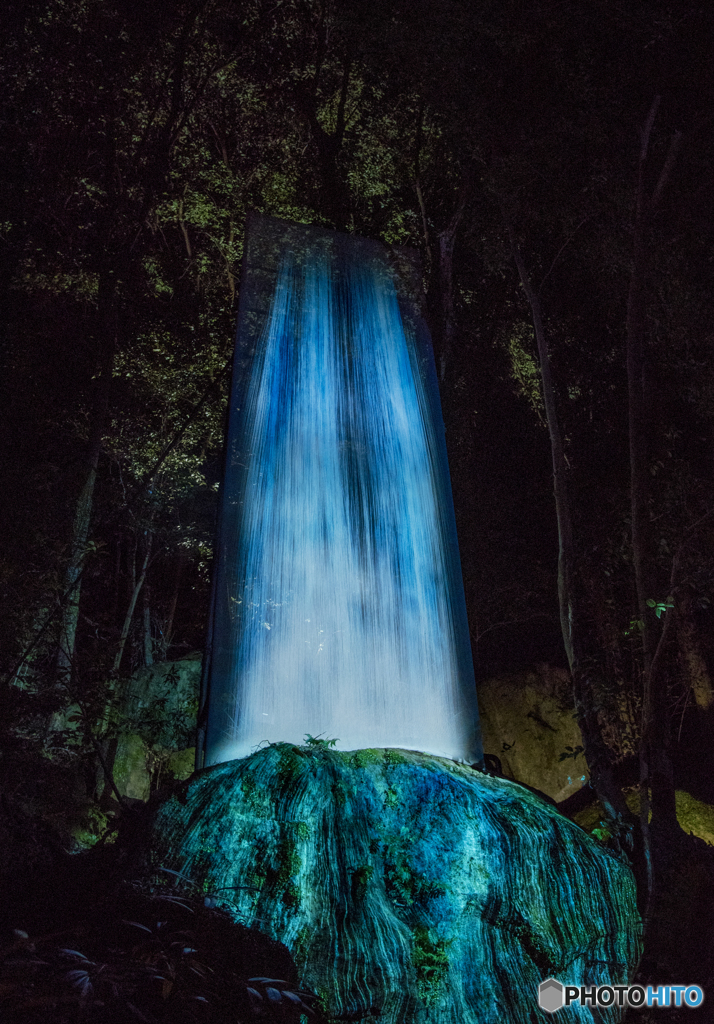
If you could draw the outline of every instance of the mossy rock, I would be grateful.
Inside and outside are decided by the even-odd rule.
[[[641,950],[633,875],[623,863],[543,800],[519,785],[440,758],[412,752],[348,752],[274,744],[244,759],[210,767],[181,785],[155,813],[144,861],[189,875],[201,888],[225,896],[225,906],[243,923],[256,926],[289,948],[300,968],[302,986],[322,994],[326,1014],[339,1018],[376,1016],[381,1024],[527,1024],[546,1019],[537,1008],[537,985],[550,974],[569,984],[626,984]],[[590,1016],[572,1007],[561,1011],[558,1019],[567,1024]],[[617,1010],[604,1010],[607,1023],[619,1020]]]
[[[714,845],[714,807],[698,800],[687,792],[679,790],[675,793],[676,808],[678,823],[685,833],[696,836],[710,845]],[[593,833],[594,830],[605,831],[601,826],[606,826],[604,810],[599,800],[595,800],[573,816],[573,820],[588,833]],[[631,789],[625,795],[627,805],[631,812],[638,816],[640,809],[639,790]]]

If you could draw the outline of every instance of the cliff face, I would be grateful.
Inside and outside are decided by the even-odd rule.
[[[319,992],[330,1015],[353,1019],[377,1018],[381,1024],[527,1024],[547,1017],[537,1006],[537,985],[550,974],[565,983],[625,983],[640,953],[634,881],[628,868],[548,804],[520,786],[432,756],[397,750],[333,751],[318,743],[303,748],[280,743],[262,749],[247,758],[218,765],[187,781],[155,814],[150,846],[155,863],[189,876],[242,921],[287,944],[299,967],[302,985]],[[570,1008],[559,1013],[560,1021],[591,1020],[589,1011]],[[618,1011],[602,1010],[602,1020],[616,1021]]]

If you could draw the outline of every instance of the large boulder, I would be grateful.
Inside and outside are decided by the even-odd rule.
[[[544,801],[522,786],[437,757],[401,750],[334,751],[318,741],[303,747],[275,743],[245,758],[211,767],[183,783],[154,813],[147,849],[150,862],[188,877],[245,923],[286,944],[299,967],[301,986],[319,992],[329,1015],[347,1019],[377,1018],[381,1024],[526,1024],[550,1018],[537,1007],[538,984],[551,975],[566,984],[626,984],[640,952],[640,923],[636,909],[634,879],[628,867]],[[570,1007],[558,1013],[560,1023],[592,1019],[589,1010]],[[620,1010],[601,1010],[602,1021],[619,1021]]]
[[[195,758],[195,734],[202,652],[196,652],[180,660],[156,663],[140,670],[129,680],[119,702],[119,730],[113,764],[114,780],[122,796],[147,802],[152,791],[167,781],[187,778],[193,770]]]
[[[559,803],[574,795],[587,783],[589,775],[583,752],[582,736],[575,716],[571,678],[566,670],[542,664],[526,672],[498,676],[479,682],[478,696],[484,752],[499,757],[504,776],[540,790]]]

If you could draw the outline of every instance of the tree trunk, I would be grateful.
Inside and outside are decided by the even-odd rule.
[[[639,619],[642,624],[643,692],[640,755],[640,814],[648,867],[648,905],[652,906],[655,884],[653,851],[650,838],[653,832],[666,836],[678,833],[672,763],[669,750],[670,732],[667,705],[667,679],[664,670],[664,637],[659,638],[659,623],[647,600],[660,600],[664,595],[658,593],[655,567],[653,533],[649,508],[649,476],[645,388],[646,285],[648,266],[648,228],[674,165],[681,138],[679,132],[674,135],[657,184],[651,196],[646,193],[645,174],[650,136],[661,98],[656,96],[641,134],[635,207],[632,268],[628,296],[626,320],[632,547]],[[665,617],[665,631],[669,628],[671,616]],[[649,825],[650,800],[653,821]]]
[[[539,297],[532,285],[511,226],[507,224],[512,251],[522,285],[530,306],[538,350],[545,410],[551,448],[556,512],[559,542],[558,567],[558,590],[561,630],[573,682],[575,706],[593,786],[608,815],[615,820],[625,820],[630,817],[621,789],[615,778],[612,755],[602,736],[598,706],[598,693],[602,688],[599,666],[601,652],[595,649],[590,638],[581,585],[578,581],[578,561],[574,539],[572,509],[567,480],[568,470],[556,407],[547,340],[543,323]]]
[[[100,334],[100,371],[97,396],[90,431],[90,437],[85,459],[86,474],[75,510],[70,547],[70,559],[65,574],[63,590],[64,600],[57,657],[57,681],[69,683],[74,657],[81,588],[81,576],[87,552],[87,543],[92,513],[94,490],[103,434],[107,415],[117,330],[114,303],[114,286],[107,273],[100,278],[98,319]]]
[[[692,692],[697,707],[704,711],[709,710],[714,702],[714,692],[708,667],[700,646],[697,627],[694,616],[694,604],[692,587],[682,586],[675,596],[675,608],[679,654],[689,688]]]
[[[144,664],[147,668],[153,664],[153,651],[151,627],[151,615],[150,592],[148,585],[144,585],[143,592],[143,644]]]
[[[153,536],[151,532],[146,531],[145,554],[140,575],[135,580],[120,637],[119,646],[113,664],[113,671],[116,675],[119,671],[127,638],[129,633],[138,597],[145,581],[151,552]]]
[[[441,333],[439,359],[439,381],[444,382],[447,367],[451,359],[455,327],[455,311],[453,277],[453,253],[458,229],[462,221],[471,189],[473,175],[471,168],[464,172],[457,205],[447,227],[438,234],[439,252],[439,272]]]
[[[176,564],[173,590],[160,642],[159,643],[161,655],[160,660],[165,661],[167,657],[168,650],[170,646],[173,632],[173,626],[180,588],[184,565],[186,560],[183,548],[179,548],[176,558]]]
[[[439,357],[439,377],[442,384],[444,382],[447,366],[450,361],[453,347],[454,325],[453,264],[453,254],[456,232],[463,210],[460,210],[454,217],[446,230],[438,234],[439,250],[439,267],[442,321],[441,342]]]
[[[308,124],[317,150],[317,161],[321,176],[323,209],[337,230],[346,230],[349,210],[349,194],[339,167],[339,156],[346,129],[346,107],[351,75],[351,59],[345,58],[334,132],[327,133],[318,119],[318,90],[324,57],[327,50],[327,28],[323,21],[318,29],[318,50],[314,75],[311,82],[294,83],[295,101],[302,115]]]

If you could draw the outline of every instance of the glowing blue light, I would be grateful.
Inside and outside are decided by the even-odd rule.
[[[337,739],[339,749],[397,746],[473,761],[481,758],[475,693],[443,437],[430,346],[394,284],[401,285],[380,246],[361,240],[255,217],[249,235],[247,284],[244,278],[215,585],[205,764],[243,757],[263,741],[303,742],[306,733]]]

